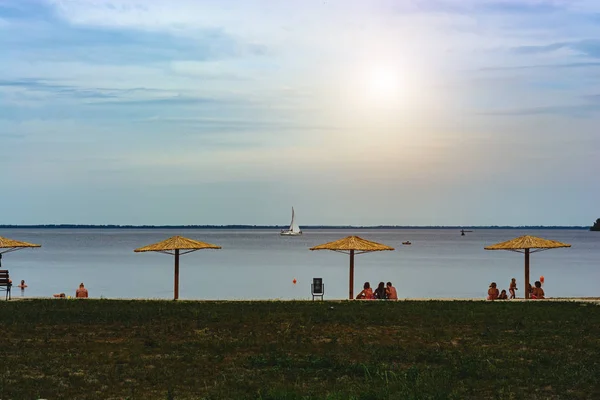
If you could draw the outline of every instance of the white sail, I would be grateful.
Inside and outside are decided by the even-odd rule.
[[[296,234],[301,232],[301,231],[295,219],[295,212],[293,206],[292,208],[292,219],[290,225],[289,231]]]
[[[279,235],[286,236],[293,236],[302,235],[302,232],[295,219],[295,212],[293,206],[292,209],[292,218],[290,224],[290,226],[288,230],[282,230]]]

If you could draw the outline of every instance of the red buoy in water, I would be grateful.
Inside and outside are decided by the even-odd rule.
[[[541,277],[540,275],[540,281],[543,285],[545,279],[544,278],[543,274]]]
[[[292,282],[293,282],[294,286],[297,282],[296,278],[295,277]]]

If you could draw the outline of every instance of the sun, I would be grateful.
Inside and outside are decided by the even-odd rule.
[[[398,70],[391,66],[374,66],[367,72],[366,81],[366,86],[367,96],[374,101],[385,101],[383,102],[393,101],[397,99],[401,93],[401,88]]]

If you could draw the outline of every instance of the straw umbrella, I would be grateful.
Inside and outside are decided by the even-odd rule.
[[[353,295],[354,277],[354,256],[360,254],[377,251],[387,251],[385,250],[393,251],[394,248],[378,243],[366,240],[356,236],[348,236],[348,237],[332,242],[323,244],[310,248],[311,251],[316,250],[331,250],[351,255],[350,256],[349,285],[349,298],[351,301],[354,297]]]
[[[177,300],[179,296],[179,256],[203,249],[221,249],[221,247],[216,245],[194,240],[179,236],[174,236],[166,240],[133,250],[136,252],[148,252],[153,251],[173,255],[175,256],[174,271],[174,300]]]
[[[41,247],[41,245],[24,242],[14,240],[3,237],[0,237],[0,268],[1,266],[2,255],[6,253],[19,250],[25,248],[36,248]]]
[[[529,270],[530,262],[530,253],[542,251],[555,248],[570,247],[572,245],[527,235],[525,235],[508,241],[495,244],[491,246],[485,247],[485,250],[506,250],[518,252],[525,254],[525,298],[529,300],[529,291],[528,291],[530,279],[530,274]]]

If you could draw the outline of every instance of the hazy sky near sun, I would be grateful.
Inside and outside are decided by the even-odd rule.
[[[0,0],[0,223],[197,224],[286,224],[293,204],[300,224],[421,225],[587,225],[600,216],[600,3],[594,0],[304,0],[300,1],[248,0]]]

